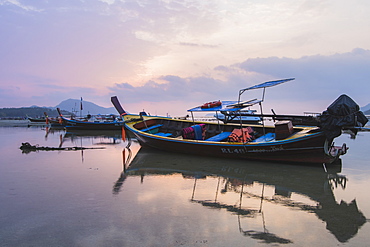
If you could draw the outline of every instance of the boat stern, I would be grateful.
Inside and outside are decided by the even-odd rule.
[[[325,153],[329,158],[331,162],[327,162],[330,163],[331,163],[338,159],[339,159],[339,157],[346,154],[348,149],[349,149],[346,144],[347,143],[343,143],[342,146],[338,146],[334,145],[334,142],[331,142],[329,146],[329,141],[326,140],[324,147],[325,151]]]

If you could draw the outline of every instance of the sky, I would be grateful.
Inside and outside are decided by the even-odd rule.
[[[110,96],[117,96],[126,110],[133,113],[144,110],[151,114],[179,116],[187,114],[186,110],[213,100],[237,100],[239,90],[262,82],[287,78],[296,78],[286,83],[266,89],[263,108],[266,113],[273,109],[278,114],[301,114],[305,112],[323,112],[340,94],[347,94],[361,107],[370,103],[370,31],[370,0],[279,0],[63,0],[0,0],[0,107],[56,106],[65,99],[82,99],[106,107],[111,107]],[[243,93],[242,99],[263,98],[260,89]]]

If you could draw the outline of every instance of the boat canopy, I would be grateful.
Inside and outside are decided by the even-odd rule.
[[[241,93],[242,95],[244,91],[255,89],[263,89],[265,90],[266,87],[271,87],[289,81],[296,79],[294,78],[287,78],[289,79],[284,79],[265,82],[254,86],[239,90],[239,96],[237,101],[222,101],[222,104],[219,106],[208,108],[203,108],[200,106],[189,109],[188,112],[208,112],[212,111],[229,112],[236,112],[241,110],[247,107],[252,106],[256,104],[262,104],[260,103],[264,101],[264,93],[263,91],[263,95],[261,99],[254,99],[246,101],[241,102],[240,99]]]
[[[260,104],[261,108],[261,115],[262,113],[262,108],[261,104],[264,100],[265,94],[265,90],[267,87],[271,87],[289,81],[296,79],[294,78],[287,78],[289,79],[285,79],[270,81],[266,82],[259,84],[258,84],[254,86],[239,90],[238,102],[240,102],[241,98],[241,96],[245,91],[255,89],[263,89],[262,97],[260,101],[258,103]]]
[[[254,85],[254,86],[243,89],[240,90],[240,94],[244,92],[245,91],[249,90],[256,89],[264,88],[274,86],[279,84],[284,83],[288,81],[294,80],[296,78],[290,78],[288,79],[284,79],[272,81],[265,82],[257,85]]]

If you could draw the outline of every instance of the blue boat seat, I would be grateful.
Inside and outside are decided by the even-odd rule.
[[[148,127],[144,129],[142,129],[139,131],[147,132],[151,130],[153,130],[162,126],[162,124],[158,124],[156,125],[155,125]]]
[[[275,133],[266,133],[266,134],[257,138],[252,141],[253,142],[266,142],[271,141],[275,139]]]
[[[227,138],[231,133],[232,132],[223,132],[219,134],[211,137],[205,140],[208,141],[221,141]]]
[[[160,136],[167,137],[172,135],[172,133],[165,133],[159,132],[154,135],[156,135]]]

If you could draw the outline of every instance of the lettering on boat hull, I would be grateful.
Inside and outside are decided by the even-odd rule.
[[[246,153],[246,150],[242,148],[221,148],[221,152],[223,153],[227,153],[231,154],[236,153],[238,154],[242,153]]]
[[[242,148],[221,148],[221,152],[227,154],[235,154],[252,153],[258,153],[273,152],[285,150],[284,149],[281,144],[280,146],[271,146],[270,148],[266,149],[253,149],[249,150]]]

